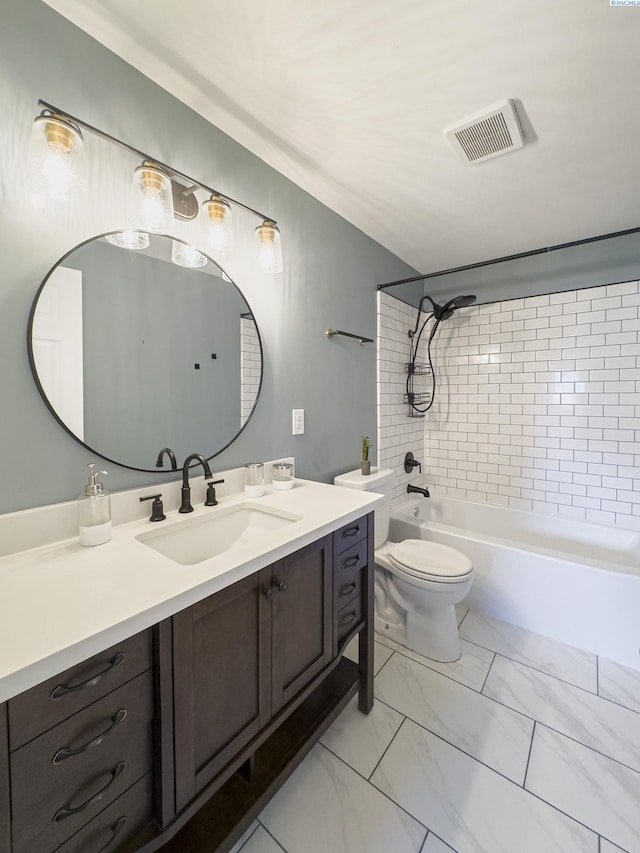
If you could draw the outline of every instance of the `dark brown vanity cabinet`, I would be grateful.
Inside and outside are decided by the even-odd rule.
[[[359,692],[361,710],[368,712],[372,704],[373,514],[368,515],[212,595],[139,634],[0,705],[0,853],[196,853],[228,850],[351,698]],[[344,645],[359,631],[359,665],[340,656]]]
[[[173,616],[176,806],[178,813],[330,662],[332,654],[332,615],[330,606],[332,583],[332,537],[326,537]]]

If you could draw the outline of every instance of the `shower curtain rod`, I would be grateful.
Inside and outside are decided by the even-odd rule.
[[[397,285],[425,280],[440,276],[476,269],[500,263],[552,252],[560,249],[569,248],[636,233],[640,233],[640,227],[629,229],[547,247],[475,263],[393,281],[377,285],[377,289],[380,290]]]

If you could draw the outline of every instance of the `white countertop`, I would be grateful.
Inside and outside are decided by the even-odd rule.
[[[95,547],[82,547],[77,536],[0,558],[0,703],[15,695],[195,603],[373,510],[384,499],[380,495],[297,479],[290,491],[275,491],[268,485],[264,497],[249,500],[242,493],[222,498],[218,507],[195,506],[193,513],[187,515],[166,511],[167,520],[157,524],[139,520],[114,526],[112,541]],[[136,540],[136,534],[166,525],[195,519],[247,501],[302,516],[300,520],[195,565],[183,566]]]

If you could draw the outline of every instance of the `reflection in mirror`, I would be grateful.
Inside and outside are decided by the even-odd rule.
[[[237,436],[255,409],[261,384],[262,354],[259,334],[249,306],[239,290],[210,258],[200,268],[186,268],[171,262],[173,238],[151,235],[149,248],[135,251],[119,248],[100,236],[73,249],[48,274],[33,303],[29,326],[29,356],[37,385],[53,414],[76,439],[104,458],[130,468],[157,472],[156,461],[161,448],[172,447],[179,464],[190,453],[199,452],[210,458],[220,452]]]

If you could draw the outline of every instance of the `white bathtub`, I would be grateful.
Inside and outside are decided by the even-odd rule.
[[[452,498],[418,498],[392,510],[389,538],[394,542],[409,538],[421,538],[449,545],[467,554],[474,565],[474,585],[465,603],[483,613],[636,668],[640,670],[640,533]]]

